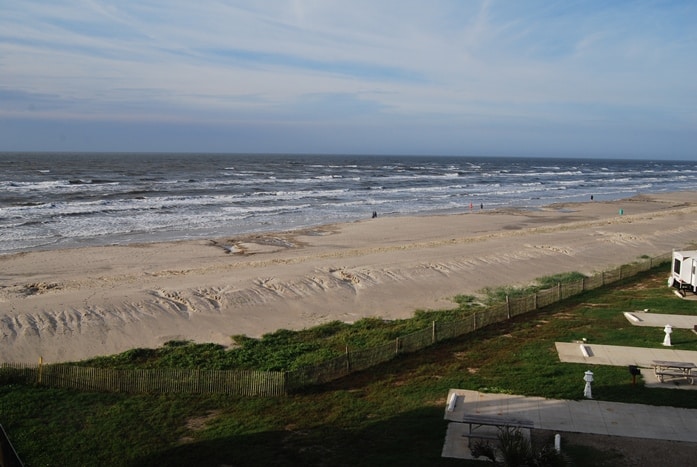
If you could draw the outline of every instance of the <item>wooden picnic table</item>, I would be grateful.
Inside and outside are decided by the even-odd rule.
[[[485,439],[498,439],[498,432],[494,433],[483,431],[476,431],[479,427],[486,426],[500,428],[508,427],[530,429],[534,428],[534,424],[533,420],[512,417],[488,415],[470,414],[465,414],[462,418],[461,422],[469,425],[468,429],[468,433],[463,436],[468,438],[468,443],[470,443],[472,438]]]
[[[690,382],[690,384],[694,384],[697,377],[697,365],[691,362],[681,362],[673,361],[653,360],[654,372],[659,382],[664,382],[666,377],[677,378],[683,378]]]

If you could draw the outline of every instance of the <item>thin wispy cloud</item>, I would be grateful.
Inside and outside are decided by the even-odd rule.
[[[53,137],[56,122],[70,122],[57,150],[139,150],[146,147],[176,150],[166,136],[176,130],[166,125],[207,125],[218,143],[214,148],[204,139],[190,141],[191,149],[268,152],[287,142],[286,152],[359,150],[367,153],[446,152],[456,154],[515,152],[519,154],[572,154],[580,141],[597,141],[596,145],[583,144],[588,155],[631,155],[634,150],[628,135],[654,135],[672,149],[656,157],[688,157],[695,142],[697,87],[694,83],[697,9],[691,2],[445,1],[311,1],[225,2],[64,0],[53,2],[3,2],[0,11],[0,120],[0,135],[7,149],[52,149]],[[103,124],[99,134],[109,135],[108,123],[113,121],[114,135],[128,134],[129,125],[152,124],[149,140],[106,137],[87,146],[70,137],[97,121]],[[319,127],[336,131],[335,148],[327,135],[310,143]],[[637,156],[661,146],[635,143]],[[274,129],[280,125],[294,128],[297,138]],[[363,144],[345,145],[351,134]],[[569,135],[550,148],[546,142],[560,139],[560,133]],[[27,131],[40,135],[27,141]],[[240,138],[239,125],[249,130]],[[225,140],[226,130],[237,137]]]

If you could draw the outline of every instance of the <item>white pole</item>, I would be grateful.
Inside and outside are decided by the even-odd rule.
[[[670,336],[672,332],[672,326],[669,324],[667,324],[664,329],[665,335],[665,337],[663,343],[664,346],[671,346],[671,338]]]
[[[593,382],[593,374],[590,370],[585,372],[584,378],[585,384],[584,393],[584,397],[589,398],[587,399],[592,399],[591,383]]]

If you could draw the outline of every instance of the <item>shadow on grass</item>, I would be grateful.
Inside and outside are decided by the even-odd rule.
[[[199,433],[200,439],[129,462],[129,466],[278,466],[372,466],[395,465],[425,466],[488,465],[479,462],[440,458],[448,423],[442,418],[447,391],[443,391],[443,400],[430,405],[402,412],[390,417],[375,415],[375,423],[364,422],[374,415],[368,415],[353,422],[340,414],[335,423],[329,422],[314,424],[310,421],[301,428],[290,422],[285,428],[258,432],[253,434],[215,436],[214,428]],[[614,367],[595,368],[597,378],[593,395],[603,400],[613,399],[619,402],[652,402],[659,403],[677,397],[693,397],[695,392],[664,389],[647,389],[640,381],[633,385],[628,375],[622,374],[622,382],[614,384],[603,384],[603,380],[611,377]],[[617,445],[626,442],[621,439],[605,449],[602,443],[603,435],[587,435],[593,442],[570,443],[567,453],[577,465],[629,465],[620,462]],[[337,391],[359,399],[371,396],[369,392],[342,389]],[[293,398],[280,398],[277,404],[294,404]],[[579,399],[582,399],[583,381],[578,382]],[[642,445],[640,440],[625,439],[627,443]],[[602,463],[611,458],[615,463]],[[562,440],[567,440],[566,434],[562,433]],[[335,403],[342,404],[341,399],[337,398]],[[394,411],[399,411],[399,406],[395,406]]]
[[[447,423],[443,418],[443,408],[429,407],[406,412],[356,431],[325,424],[308,429],[299,430],[292,427],[282,431],[271,431],[248,435],[224,437],[185,444],[132,462],[130,466],[249,466],[370,466],[401,465],[446,466],[463,465],[462,460],[441,458]]]

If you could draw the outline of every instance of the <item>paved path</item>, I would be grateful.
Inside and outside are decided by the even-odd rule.
[[[624,315],[631,324],[637,326],[658,327],[663,328],[669,323],[673,328],[690,329],[694,329],[697,324],[697,316],[689,315],[677,315],[653,313],[641,311],[635,311],[631,312],[625,312]],[[659,337],[664,337],[662,333]]]
[[[639,367],[644,382],[647,387],[691,390],[697,390],[697,384],[691,384],[687,381],[672,379],[664,383],[659,382],[653,372],[653,360],[688,362],[697,363],[697,351],[688,351],[669,348],[647,348],[575,343],[562,343],[555,343],[560,361],[575,363],[586,363],[590,365],[600,365],[623,366],[635,365]],[[581,348],[585,347],[585,354]],[[630,378],[628,370],[628,379]]]
[[[653,360],[683,361],[697,363],[697,351],[677,350],[669,347],[661,348],[645,348],[594,344],[588,343],[584,344],[578,343],[562,343],[555,343],[560,361],[564,362],[583,363],[594,365],[602,365],[621,366],[636,365],[642,367],[651,368]]]
[[[451,421],[459,421],[465,413],[487,416],[505,416],[532,420],[535,428],[548,430],[643,438],[661,439],[691,442],[697,442],[697,409],[687,409],[671,407],[598,401],[586,399],[576,401],[568,400],[560,400],[502,394],[492,394],[475,391],[453,389],[449,392],[458,394],[458,403],[452,413],[446,409],[445,419]],[[579,389],[583,391],[583,379]]]
[[[451,389],[448,398],[454,393],[458,395],[458,401],[453,411],[446,409],[444,418],[450,422],[448,427],[442,457],[470,458],[466,440],[462,435],[468,429],[467,425],[458,422],[465,413],[485,416],[521,418],[532,420],[535,428],[554,431],[668,440],[697,443],[697,410],[670,407],[597,401],[585,399],[577,401],[549,399],[502,394],[492,394],[469,390]],[[583,379],[578,390],[583,391]]]

